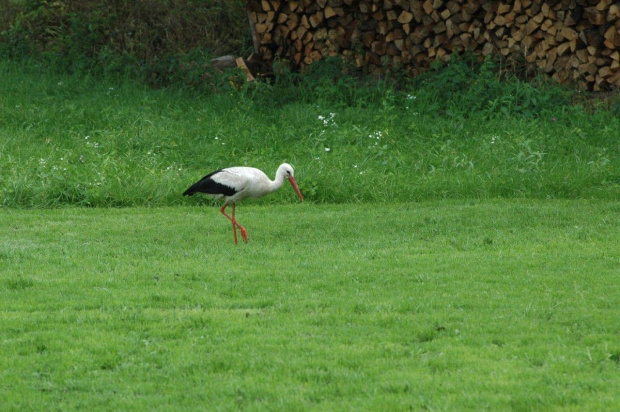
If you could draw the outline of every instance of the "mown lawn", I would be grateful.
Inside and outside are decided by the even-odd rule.
[[[2,410],[415,410],[614,410],[620,401],[620,204],[606,200],[455,200],[417,203],[321,205],[311,203],[283,205],[240,204],[237,217],[249,232],[250,243],[234,246],[229,223],[215,207],[180,207],[106,209],[64,208],[48,210],[0,209],[0,397]]]

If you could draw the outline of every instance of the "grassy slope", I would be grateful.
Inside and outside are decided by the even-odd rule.
[[[249,232],[251,243],[233,246],[231,228],[215,208],[62,209],[37,211],[0,210],[0,337],[0,395],[4,410],[162,410],[215,406],[219,409],[342,410],[352,409],[515,410],[612,410],[620,400],[620,321],[616,313],[620,302],[620,209],[615,201],[508,201],[495,200],[372,205],[241,205],[237,214]],[[289,189],[282,196],[295,197]]]

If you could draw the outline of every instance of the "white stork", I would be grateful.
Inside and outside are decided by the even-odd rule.
[[[182,196],[190,196],[198,192],[204,193],[212,196],[216,199],[224,198],[225,202],[219,210],[232,222],[235,244],[237,244],[237,226],[240,230],[243,240],[248,243],[248,237],[246,229],[235,220],[235,202],[248,198],[256,198],[273,192],[282,186],[284,179],[288,179],[302,202],[304,200],[294,177],[294,170],[289,164],[283,163],[277,168],[275,180],[271,181],[265,173],[258,169],[250,167],[232,167],[217,170],[205,176],[186,190]],[[230,203],[232,207],[232,216],[227,213],[225,209]]]

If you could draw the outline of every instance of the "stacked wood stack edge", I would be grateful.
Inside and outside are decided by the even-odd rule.
[[[449,61],[452,55],[470,50],[483,56],[500,55],[507,61],[519,62],[538,69],[562,83],[574,83],[593,91],[614,89],[620,86],[620,2],[608,0],[558,0],[554,1],[518,0],[511,2],[476,0],[248,0],[247,7],[256,51],[262,62],[271,62],[276,58],[288,60],[295,69],[302,69],[316,61],[332,56],[341,56],[347,61],[371,74],[380,75],[392,70],[402,70],[413,77],[426,70],[434,60]]]

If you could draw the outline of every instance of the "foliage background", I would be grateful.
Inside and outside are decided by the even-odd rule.
[[[166,82],[180,72],[190,70],[187,60],[180,57],[189,54],[198,66],[205,65],[211,57],[229,53],[243,55],[251,50],[251,36],[243,0],[216,0],[208,1],[186,0],[142,0],[138,1],[108,0],[102,1],[84,0],[0,0],[0,53],[11,58],[40,57],[57,67],[71,72],[88,70],[113,71],[136,70],[144,74],[150,82],[157,84]]]

